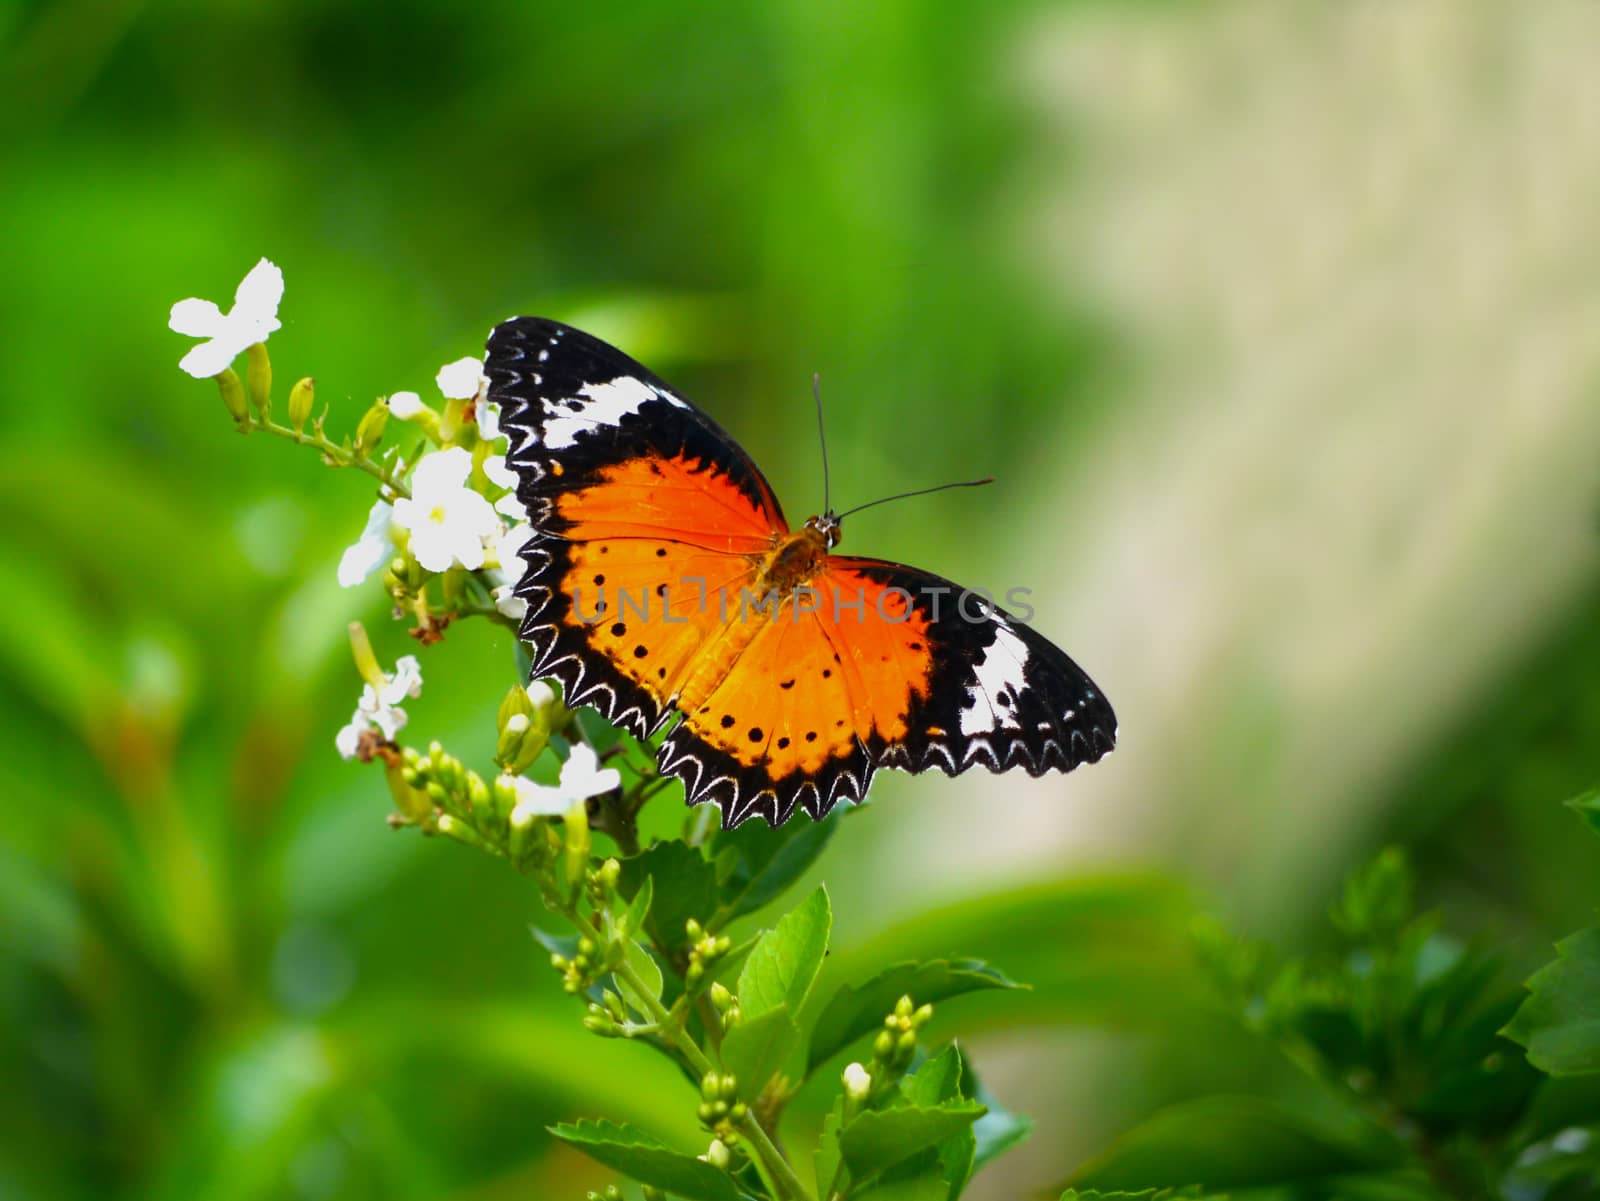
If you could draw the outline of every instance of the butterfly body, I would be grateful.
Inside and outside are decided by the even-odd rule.
[[[684,780],[689,803],[716,802],[730,827],[757,814],[778,825],[798,807],[819,818],[841,799],[860,800],[879,766],[960,773],[978,762],[998,772],[1017,765],[1035,775],[1097,760],[1115,744],[1115,717],[1097,688],[1059,649],[1009,614],[948,581],[893,562],[836,555],[841,521],[828,511],[792,530],[760,470],[711,419],[622,352],[572,328],[538,318],[515,318],[492,331],[486,363],[490,400],[501,404],[521,499],[536,531],[522,551],[528,567],[516,590],[530,605],[520,633],[531,649],[535,675],[560,679],[569,705],[589,704],[642,738],[671,725],[657,753],[661,770]]]

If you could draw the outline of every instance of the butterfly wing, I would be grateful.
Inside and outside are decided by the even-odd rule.
[[[946,580],[899,564],[830,555],[822,578],[778,607],[716,686],[665,739],[661,754],[662,767],[685,780],[690,802],[715,800],[729,827],[757,814],[778,825],[798,807],[818,819],[840,801],[861,799],[877,767],[895,767],[914,772],[935,768],[954,776],[978,763],[998,772],[1020,765],[1033,776],[1096,761],[1114,747],[1117,719],[1099,689],[1062,651],[1016,618]]]
[[[1019,766],[1033,776],[1095,762],[1114,749],[1117,731],[1116,715],[1098,686],[1065,653],[1027,624],[976,593],[924,571],[885,561],[837,556],[830,559],[830,584],[845,595],[865,597],[873,616],[856,627],[842,626],[876,713],[901,710],[893,722],[878,725],[866,739],[866,749],[875,766],[918,772],[934,767],[953,777],[979,763],[997,773]],[[889,667],[897,667],[905,683],[898,683]],[[926,674],[913,675],[913,664]]]
[[[510,443],[508,458],[536,533],[521,550],[528,567],[515,591],[529,603],[520,636],[531,648],[534,675],[560,679],[568,704],[594,704],[608,719],[643,736],[670,718],[677,693],[708,671],[728,628],[716,606],[693,594],[737,589],[750,572],[750,556],[767,550],[788,527],[770,487],[750,459],[712,420],[634,360],[583,332],[540,318],[516,318],[500,324],[490,335],[485,366],[489,400],[500,404]]]

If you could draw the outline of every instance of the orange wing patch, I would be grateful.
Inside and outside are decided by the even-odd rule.
[[[691,706],[663,749],[665,763],[694,774],[696,789],[715,790],[721,782],[729,822],[762,812],[771,821],[783,821],[798,803],[817,815],[843,797],[856,799],[863,795],[872,770],[869,748],[903,738],[911,705],[927,695],[931,661],[924,619],[905,599],[882,585],[848,572],[824,571],[810,588],[757,617],[746,646],[703,700]]]
[[[597,469],[598,481],[562,494],[555,502],[555,513],[568,524],[563,536],[574,541],[627,538],[668,539],[724,554],[761,554],[771,547],[775,532],[771,517],[747,498],[727,477],[689,457],[644,455]]]

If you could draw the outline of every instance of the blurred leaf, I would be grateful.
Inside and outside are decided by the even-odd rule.
[[[878,1029],[901,996],[910,995],[916,1004],[935,1003],[967,993],[989,989],[1016,989],[1024,987],[1005,977],[1002,973],[976,960],[938,961],[927,963],[904,963],[885,969],[860,986],[841,988],[821,1011],[813,1028],[808,1059],[808,1074],[862,1035]]]
[[[968,1101],[954,1100],[935,1107],[906,1106],[860,1113],[843,1125],[839,1137],[840,1155],[854,1182],[865,1182],[910,1157],[966,1129],[984,1113],[983,1106]]]
[[[688,1201],[739,1201],[738,1190],[726,1173],[697,1158],[671,1150],[656,1140],[630,1127],[606,1121],[586,1121],[549,1127],[551,1134],[602,1163],[642,1183],[649,1184]]]
[[[1165,1024],[1192,1010],[1202,993],[1191,929],[1196,907],[1186,886],[1159,873],[1076,877],[973,896],[921,912],[862,942],[836,944],[826,966],[827,981],[850,982],[867,978],[885,965],[907,960],[931,961],[965,956],[1004,966],[1026,965],[1026,980],[1032,991],[1009,991],[1002,1005],[992,1000],[968,1009],[964,1023],[1015,1026],[1024,1022],[1096,1022],[1118,1027],[1140,1022]],[[824,1057],[813,1052],[812,1067]]]
[[[1200,1184],[1209,1190],[1228,1190],[1277,1186],[1388,1167],[1400,1162],[1398,1148],[1359,1146],[1312,1127],[1303,1116],[1279,1105],[1248,1096],[1207,1098],[1167,1109],[1116,1140],[1108,1150],[1078,1170],[1065,1187],[1110,1190]]]
[[[787,1006],[791,1013],[798,1012],[806,998],[827,951],[832,919],[826,888],[820,887],[758,940],[740,973],[737,991],[746,1020],[779,1006]]]
[[[1554,1076],[1600,1072],[1600,926],[1579,932],[1557,944],[1558,958],[1537,972],[1527,983],[1530,993],[1502,1033],[1525,1047],[1531,1063]]]
[[[1197,1188],[1186,1187],[1181,1189],[1165,1188],[1152,1188],[1135,1191],[1105,1191],[1093,1189],[1082,1190],[1070,1188],[1061,1193],[1060,1201],[1207,1201],[1207,1195]],[[1223,1201],[1219,1196],[1214,1201]]]
[[[714,871],[699,850],[681,841],[662,841],[654,844],[638,855],[623,860],[619,888],[624,897],[634,900],[647,878],[652,880],[653,897],[646,928],[658,946],[672,956],[687,944],[686,923],[691,917],[703,923],[712,915],[717,903],[717,889]]]
[[[1409,863],[1403,851],[1395,846],[1383,849],[1366,867],[1349,874],[1342,897],[1329,913],[1334,926],[1353,941],[1385,944],[1394,938],[1413,915],[1413,887]]]
[[[1568,806],[1577,812],[1591,832],[1600,835],[1600,788],[1587,792],[1566,802]]]
[[[784,1065],[785,1060],[798,1043],[800,1034],[786,1005],[781,1005],[752,1018],[744,1019],[728,1031],[721,1046],[721,1056],[724,1066],[740,1081],[742,1093],[755,1097]]]
[[[760,909],[778,897],[812,865],[829,843],[841,818],[837,813],[820,821],[791,821],[775,829],[763,823],[747,822],[732,830],[719,833],[715,845],[718,864],[726,854],[730,861],[729,873],[720,885],[721,907],[718,926]]]
[[[1032,1119],[1008,1111],[997,1102],[978,1078],[968,1062],[964,1082],[964,1092],[987,1108],[987,1112],[973,1127],[975,1145],[970,1174],[974,1174],[1001,1155],[1025,1141],[1035,1127]]]

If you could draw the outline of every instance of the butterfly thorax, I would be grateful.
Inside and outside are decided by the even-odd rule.
[[[823,518],[812,518],[800,529],[778,539],[772,548],[761,559],[757,570],[755,590],[759,595],[772,591],[785,596],[812,582],[821,571],[831,546],[837,539],[837,524],[830,527],[822,525]]]

